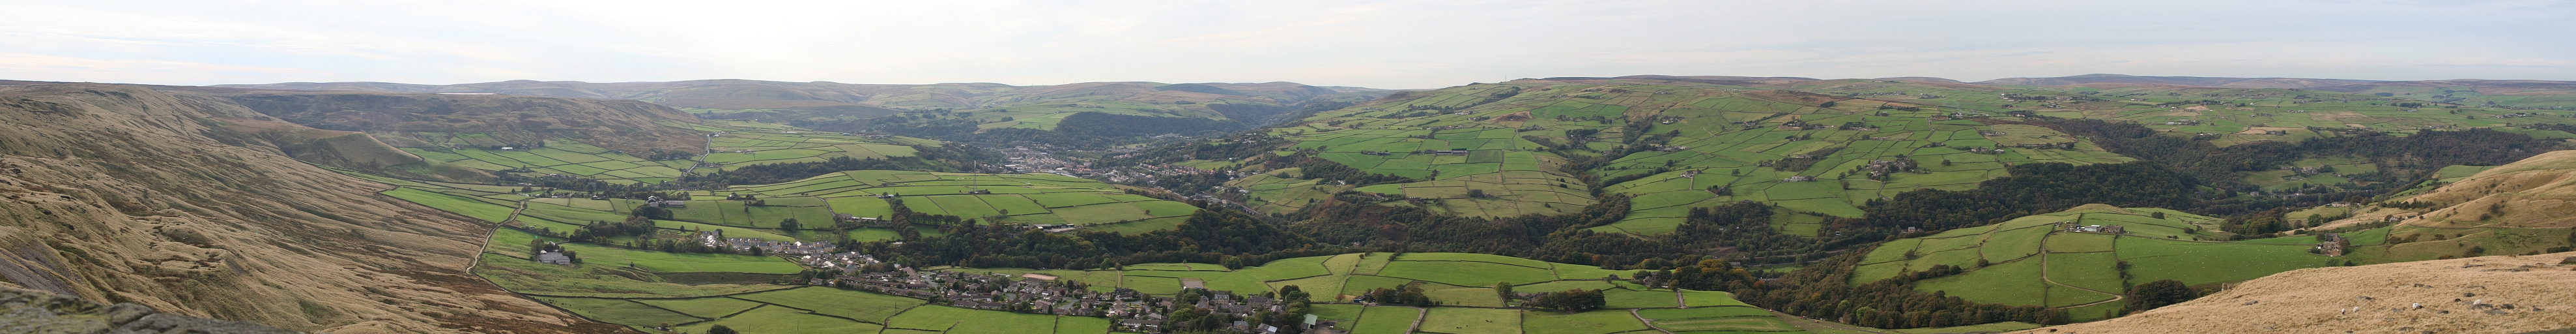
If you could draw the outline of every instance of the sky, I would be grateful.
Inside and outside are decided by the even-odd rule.
[[[1381,88],[1432,88],[1526,78],[1655,74],[1862,78],[1928,76],[1968,81],[2106,73],[2170,76],[2283,77],[2391,80],[2486,79],[2576,80],[2576,1],[1399,1],[762,1],[475,1],[471,0],[47,1],[0,0],[12,15],[0,23],[0,79],[190,85],[348,81],[448,84],[528,79],[603,82],[738,79],[891,84],[973,82],[1038,85],[1104,81],[1205,82],[1288,82]]]

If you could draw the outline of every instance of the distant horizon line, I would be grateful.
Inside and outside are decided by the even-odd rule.
[[[1018,87],[1034,87],[1094,83],[1111,83],[1124,82],[1170,84],[1202,84],[1213,83],[1236,84],[1290,83],[1320,87],[1340,87],[1391,90],[1426,90],[1487,82],[1480,81],[1440,87],[1414,88],[1389,88],[1342,85],[1320,85],[1284,80],[1249,82],[1208,81],[1176,82],[1137,80],[1117,80],[1083,81],[1047,84],[1020,84],[980,81],[964,81],[921,83],[856,83],[828,80],[799,81],[731,78],[707,79],[587,81],[583,80],[550,80],[520,79],[440,84],[431,84],[389,81],[289,81],[262,83],[233,83],[198,85],[107,82],[26,80],[0,79],[0,81],[160,85],[208,87],[295,84],[368,83],[434,86],[447,86],[517,82],[548,82],[605,84],[735,80],[792,83],[818,83],[864,85],[931,85],[954,84],[991,84]],[[1926,78],[1947,80],[1970,84],[2007,79],[2056,79],[2111,76],[2154,78],[2243,79],[2349,80],[2354,81],[2387,82],[2462,81],[2552,81],[2576,83],[2576,80],[2530,79],[2494,79],[2472,78],[2399,80],[2267,76],[2249,77],[2166,75],[2143,75],[2108,73],[2089,73],[2074,75],[2047,77],[2019,76],[1970,81],[1937,76],[1905,76],[1825,78],[1790,76],[1637,74],[1610,76],[1551,76],[1516,78],[1497,82],[1559,78],[1616,78],[1646,76],[1766,78],[1792,80],[1876,80],[1910,78]]]

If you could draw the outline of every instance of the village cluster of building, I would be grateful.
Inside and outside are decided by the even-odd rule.
[[[1022,146],[999,150],[1010,163],[1003,165],[1015,172],[1027,173],[1032,172],[1043,172],[1064,174],[1073,170],[1087,167],[1080,164],[1065,161],[1046,152]]]
[[[783,254],[787,255],[802,254],[826,254],[833,250],[835,246],[831,242],[812,241],[779,241],[755,238],[728,238],[723,236],[723,230],[699,231],[693,238],[707,246],[733,250],[737,252],[748,252],[757,249],[766,254]]]
[[[1171,311],[1187,308],[1205,310],[1213,313],[1249,317],[1258,312],[1285,312],[1287,304],[1264,296],[1238,297],[1228,292],[1218,292],[1191,304],[1180,304],[1176,298],[1153,296],[1130,289],[1120,288],[1103,291],[1091,289],[1085,285],[1042,274],[1002,275],[916,270],[911,267],[888,271],[849,274],[811,280],[810,284],[843,287],[891,295],[919,298],[960,308],[1074,316],[1106,317],[1123,330],[1146,332],[1161,330]],[[1238,322],[1230,329],[1246,333],[1273,334],[1284,330],[1276,327]],[[1201,289],[1205,288],[1185,284],[1185,288]]]
[[[2125,226],[2117,225],[2081,225],[2075,222],[2058,222],[2058,229],[2063,231],[2072,232],[2098,233],[2121,234],[2125,234]]]
[[[1148,165],[1142,165],[1119,167],[1115,170],[1101,173],[1109,182],[1118,183],[1126,183],[1149,180],[1159,177],[1187,175],[1204,175],[1222,173],[1234,173],[1230,171],[1217,171],[1185,166],[1166,164],[1152,164]]]

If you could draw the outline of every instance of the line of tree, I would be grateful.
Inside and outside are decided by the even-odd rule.
[[[1418,284],[1407,284],[1396,288],[1380,288],[1372,289],[1360,296],[1371,303],[1390,305],[1438,306],[1438,303],[1427,297],[1423,288]]]
[[[1593,289],[1573,289],[1569,290],[1545,293],[1528,301],[1524,305],[1530,307],[1555,310],[1567,312],[1582,312],[1601,308],[1606,305],[1606,296],[1601,290]]]

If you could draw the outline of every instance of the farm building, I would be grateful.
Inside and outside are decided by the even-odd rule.
[[[561,252],[542,252],[535,257],[536,261],[542,263],[558,265],[570,265],[572,262],[570,258]]]

